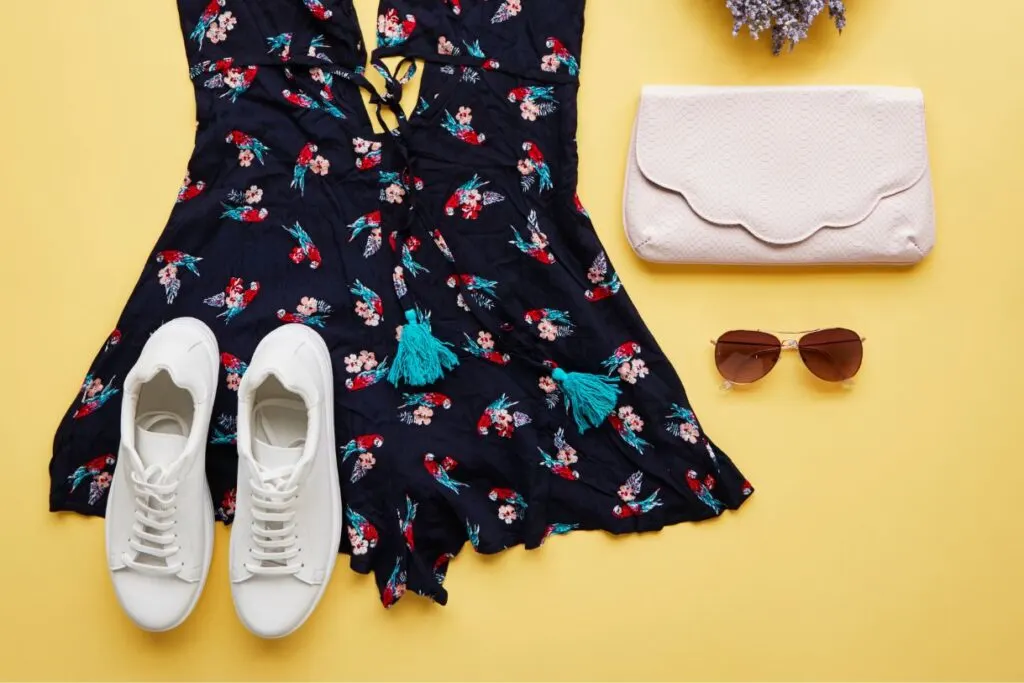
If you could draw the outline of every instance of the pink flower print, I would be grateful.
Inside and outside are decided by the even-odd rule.
[[[494,342],[490,333],[485,331],[479,331],[477,339],[477,344],[485,350],[490,350],[494,348]]]
[[[376,461],[374,455],[371,453],[367,452],[363,453],[359,456],[359,467],[366,469],[371,469],[375,465]]]
[[[521,0],[505,0],[506,11],[510,16],[514,16],[518,15],[522,8]]]
[[[541,70],[548,72],[556,72],[560,66],[557,58],[555,54],[551,54],[543,56],[541,64]]]
[[[557,385],[554,381],[550,376],[545,376],[540,378],[539,383],[538,381],[539,388],[547,394],[554,393],[557,389]]]
[[[498,516],[500,520],[504,521],[507,525],[511,525],[517,518],[517,514],[514,506],[509,504],[498,507]]]
[[[538,105],[531,100],[526,100],[521,103],[520,108],[522,119],[529,121],[535,121],[540,113],[540,109]]]
[[[226,385],[229,391],[237,391],[239,387],[240,383],[240,376],[235,373],[231,373],[227,375],[226,381]]]
[[[324,73],[321,67],[314,67],[310,69],[310,76],[312,80],[323,85],[324,81]]]
[[[213,44],[217,44],[227,39],[227,30],[219,24],[215,24],[210,27],[206,34],[206,38]]]
[[[403,204],[403,198],[406,193],[405,189],[396,184],[391,184],[385,190],[385,198],[388,203],[397,204]]]
[[[541,339],[554,342],[558,335],[558,331],[555,325],[545,318],[539,322],[537,328],[539,336]]]
[[[246,203],[252,205],[257,204],[262,200],[263,194],[263,190],[255,185],[251,185],[245,192],[244,197]]]
[[[472,112],[471,108],[464,106],[460,106],[455,117],[459,124],[464,125],[470,125],[472,121]]]
[[[432,407],[424,406],[418,406],[413,413],[413,424],[425,426],[430,424],[433,413]]]
[[[357,373],[361,371],[363,366],[362,360],[355,354],[350,354],[343,359],[345,364],[346,370],[349,373]]]
[[[364,350],[359,353],[359,359],[362,364],[364,370],[371,370],[378,366],[378,362],[376,359],[374,352]]]
[[[355,154],[361,155],[365,154],[370,151],[370,147],[371,145],[370,141],[366,140],[362,138],[354,138],[352,141]]]
[[[519,160],[517,167],[521,175],[527,176],[534,172],[534,165],[532,161],[527,158]]]
[[[696,444],[699,437],[699,431],[695,424],[687,422],[684,422],[679,425],[679,434],[680,438],[692,444]]]
[[[227,308],[237,308],[242,304],[243,300],[243,294],[237,291],[233,291],[227,295],[225,300],[225,304]]]
[[[239,165],[242,167],[250,167],[255,157],[254,153],[252,151],[243,149],[239,151],[238,157],[239,161]]]
[[[617,414],[620,420],[630,427],[633,432],[641,432],[643,428],[644,423],[641,417],[635,413],[632,406],[623,406],[618,409]]]
[[[330,162],[325,157],[318,155],[309,162],[309,168],[314,174],[322,176],[327,176],[330,168]]]
[[[620,499],[624,502],[630,502],[635,499],[635,495],[631,486],[627,485],[619,486],[618,495]]]
[[[296,308],[297,312],[303,315],[308,316],[316,312],[319,304],[318,299],[311,297],[302,297]]]
[[[93,378],[92,380],[86,387],[85,393],[88,398],[92,398],[103,390],[104,386],[103,382],[98,378]]]
[[[588,269],[587,276],[588,280],[593,284],[597,284],[603,281],[604,277],[604,274],[601,269],[597,266],[592,266]]]
[[[177,268],[174,264],[169,264],[158,270],[158,278],[161,285],[167,285],[176,280]]]
[[[112,481],[112,475],[107,472],[102,472],[95,476],[94,481],[97,487],[101,489],[105,489],[109,487]]]
[[[228,11],[221,14],[218,18],[218,25],[225,31],[231,31],[237,25],[237,20],[230,11]]]
[[[223,78],[225,86],[234,91],[244,85],[244,75],[242,71],[238,69],[231,69],[226,72]]]
[[[350,534],[350,541],[352,548],[352,555],[363,555],[367,553],[368,549],[368,543],[365,539],[361,539],[353,534]]]
[[[454,52],[454,46],[446,37],[442,36],[438,38],[438,45],[437,50],[439,55],[452,55]]]
[[[567,445],[559,450],[556,455],[557,460],[567,465],[575,464],[578,460],[577,451],[572,447]]]

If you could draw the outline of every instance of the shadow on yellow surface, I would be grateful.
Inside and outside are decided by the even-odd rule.
[[[854,0],[842,38],[822,22],[793,54],[772,59],[767,44],[729,37],[730,20],[721,0],[590,0],[580,108],[581,194],[630,293],[684,379],[704,424],[757,486],[758,494],[739,514],[644,536],[614,539],[597,533],[554,539],[540,553],[516,549],[494,559],[463,553],[449,570],[450,605],[442,609],[410,596],[389,613],[380,608],[372,581],[340,567],[318,612],[299,633],[283,642],[261,642],[248,635],[234,617],[227,582],[227,532],[219,528],[212,577],[195,613],[177,632],[155,636],[135,630],[117,608],[104,568],[101,521],[46,513],[48,458],[52,434],[87,365],[113,325],[166,219],[190,153],[194,123],[192,95],[173,0],[12,3],[6,10],[3,131],[0,302],[6,321],[0,364],[0,433],[5,465],[0,676],[17,679],[505,679],[988,680],[1024,678],[1023,518],[1015,497],[1024,475],[1020,406],[1024,239],[1018,202],[1024,169],[1024,56],[1019,35],[1024,4],[1004,0],[967,13],[963,3],[932,0]],[[939,223],[938,248],[913,270],[770,270],[661,267],[643,264],[631,253],[621,230],[621,186],[631,121],[642,83],[858,83],[920,86],[925,91]],[[850,392],[823,389],[798,362],[781,363],[767,379],[744,391],[720,392],[707,340],[732,327],[800,329],[833,324],[851,327],[869,338],[863,371]],[[355,1],[368,32],[376,12],[372,0]]]

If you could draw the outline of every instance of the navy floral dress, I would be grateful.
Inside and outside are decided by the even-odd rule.
[[[152,331],[171,318],[194,315],[217,333],[223,366],[208,446],[208,476],[220,520],[231,522],[234,505],[236,389],[258,340],[285,321],[311,325],[323,335],[332,353],[337,389],[335,415],[346,527],[340,546],[356,572],[373,572],[386,607],[411,590],[444,604],[447,564],[466,544],[485,554],[523,543],[529,549],[575,529],[602,529],[616,534],[660,529],[667,524],[710,518],[741,505],[753,488],[700,426],[680,382],[624,290],[577,194],[576,128],[584,0],[385,0],[380,8],[372,63],[387,85],[378,93],[363,74],[366,55],[351,0],[178,0],[197,105],[195,150],[171,216],[114,331],[104,343],[55,436],[50,509],[102,515],[119,442],[120,384]],[[421,386],[394,370],[408,324],[425,325],[440,343],[443,377]],[[417,64],[424,65],[418,107],[406,117],[398,101]],[[376,135],[361,95],[366,89],[387,132]],[[389,55],[405,58],[388,68],[380,59]]]

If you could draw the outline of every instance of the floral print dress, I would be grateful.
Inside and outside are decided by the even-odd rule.
[[[50,509],[102,515],[119,441],[120,384],[150,334],[169,318],[192,315],[207,322],[218,336],[223,365],[209,440],[206,468],[219,519],[230,523],[234,512],[236,391],[258,340],[284,322],[310,325],[324,337],[332,353],[336,387],[335,415],[345,526],[339,545],[355,571],[375,574],[382,601],[389,607],[409,589],[443,604],[448,563],[468,542],[477,552],[494,553],[515,545],[536,548],[553,535],[594,528],[619,533],[657,530],[671,523],[708,519],[743,504],[753,488],[700,424],[673,369],[631,303],[577,193],[577,97],[584,0],[384,0],[379,10],[373,65],[387,85],[378,93],[363,74],[366,56],[351,0],[178,0],[197,108],[196,146],[166,227],[111,335],[102,346],[56,435],[51,470]],[[413,335],[411,324],[428,327],[447,355],[441,378],[418,384],[395,376],[404,334]],[[407,116],[397,102],[419,63],[424,65],[417,108]],[[361,94],[366,90],[378,112],[393,111],[398,126],[376,134]],[[389,56],[404,58],[392,69],[380,59]]]

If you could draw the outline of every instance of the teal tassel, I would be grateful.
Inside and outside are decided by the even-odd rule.
[[[454,369],[460,363],[455,353],[448,348],[452,345],[433,336],[428,315],[424,315],[419,309],[413,310],[405,310],[407,324],[403,326],[397,352],[388,376],[388,381],[397,387],[402,381],[411,386],[422,386],[430,384],[442,378],[445,371]]]
[[[557,367],[552,373],[552,379],[558,384],[565,396],[567,410],[571,410],[579,432],[583,433],[590,427],[598,427],[615,408],[621,390],[617,386],[619,379],[599,375],[565,371]]]

